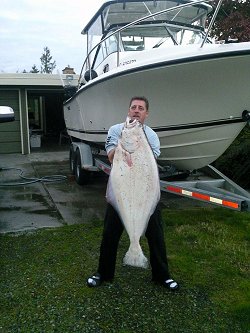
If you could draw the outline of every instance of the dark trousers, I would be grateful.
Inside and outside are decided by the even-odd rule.
[[[102,280],[112,280],[114,277],[117,252],[119,241],[123,231],[124,227],[115,209],[108,203],[104,222],[103,237],[101,243],[98,272],[101,274]],[[168,264],[167,260],[163,229],[162,224],[161,213],[158,205],[148,222],[148,226],[145,233],[148,242],[150,253],[150,261],[152,272],[152,280],[162,282],[169,278]]]

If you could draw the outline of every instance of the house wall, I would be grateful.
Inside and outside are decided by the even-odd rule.
[[[20,120],[20,89],[0,89],[0,105],[6,106],[10,106],[14,110],[15,116],[15,121],[7,123],[0,123],[0,153],[21,153],[22,151],[21,127]]]

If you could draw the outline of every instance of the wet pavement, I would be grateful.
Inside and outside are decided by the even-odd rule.
[[[0,233],[24,231],[42,228],[58,227],[67,224],[71,224],[88,222],[94,219],[99,219],[103,218],[105,207],[105,198],[106,176],[100,173],[94,177],[90,185],[86,186],[80,186],[75,182],[74,177],[70,174],[68,158],[68,150],[63,151],[43,153],[34,153],[30,155],[12,154],[0,154]],[[45,176],[50,177],[54,175],[59,175],[66,178],[59,182],[43,182],[39,181],[31,184],[22,184],[29,181],[18,176],[22,172],[23,176],[36,179]],[[14,186],[11,184],[21,184]]]
[[[89,223],[95,219],[103,219],[106,205],[105,195],[107,180],[107,176],[102,172],[95,173],[88,185],[81,186],[76,183],[73,175],[71,175],[69,167],[68,148],[64,150],[48,152],[35,152],[29,155],[13,154],[0,154],[0,233],[29,231],[44,228],[51,228],[74,224],[85,223]],[[161,199],[162,205],[166,207],[182,208],[192,205],[200,206],[202,203],[189,199],[163,193]],[[64,178],[58,182],[48,182],[36,181],[42,177],[52,177],[54,174]],[[23,184],[31,181],[29,180],[20,178],[21,171],[23,176],[30,178],[37,182]]]

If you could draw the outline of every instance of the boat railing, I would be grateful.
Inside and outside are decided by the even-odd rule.
[[[196,0],[191,2],[172,7],[172,8],[165,9],[155,13],[150,13],[150,14],[129,23],[122,27],[117,29],[105,37],[92,48],[88,53],[83,63],[79,77],[78,84],[78,89],[80,88],[81,84],[82,76],[84,68],[85,67],[87,63],[90,71],[90,79],[92,79],[90,56],[93,52],[95,50],[103,43],[112,36],[116,35],[132,26],[133,26],[150,18],[158,16],[168,12],[174,11],[174,10],[178,9],[178,10],[192,5],[196,5],[200,3],[209,2],[213,1],[211,0]],[[204,44],[208,37],[209,31],[210,31],[218,12],[222,2],[222,0],[219,0],[217,7],[212,19],[212,23],[209,29],[208,30],[206,35],[202,43],[201,48]],[[120,50],[119,51],[119,46],[118,44],[117,55],[117,65],[119,65],[119,56]]]
[[[215,11],[211,20],[205,36],[205,37],[202,42],[201,47],[202,48],[206,42],[209,34],[214,23],[217,16],[223,0],[219,0],[219,1],[216,7]]]

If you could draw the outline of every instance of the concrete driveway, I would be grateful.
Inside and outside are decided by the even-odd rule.
[[[93,219],[99,219],[103,218],[105,207],[105,199],[106,177],[104,174],[98,173],[89,186],[80,186],[74,181],[74,177],[70,173],[68,159],[68,151],[33,153],[31,155],[11,154],[0,154],[0,233],[27,231],[42,228],[57,227],[66,224],[71,224],[88,222]],[[21,171],[25,177],[39,178],[46,176],[58,175],[65,176],[66,179],[59,182],[48,183],[39,181],[31,184],[23,184],[28,181],[18,177]],[[5,168],[11,168],[6,171]]]

